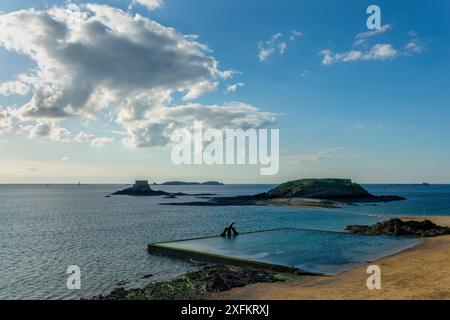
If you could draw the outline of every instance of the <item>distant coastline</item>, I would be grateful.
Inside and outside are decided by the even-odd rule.
[[[151,184],[154,185],[159,185],[166,186],[179,185],[183,186],[196,185],[211,185],[215,186],[224,185],[224,183],[216,181],[197,182],[181,181],[170,181],[159,184],[157,183],[155,183]]]

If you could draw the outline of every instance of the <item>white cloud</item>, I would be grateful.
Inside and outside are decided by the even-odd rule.
[[[94,135],[88,134],[86,132],[82,131],[74,138],[74,141],[79,143],[88,142],[92,141],[95,137]]]
[[[395,57],[398,53],[396,49],[390,44],[375,44],[369,51],[366,55],[363,56],[364,60],[382,60],[389,59]]]
[[[285,42],[281,42],[278,46],[280,54],[284,54],[287,48],[287,43]]]
[[[217,61],[206,55],[208,48],[194,41],[188,40],[173,29],[165,27],[139,15],[131,16],[119,10],[107,6],[87,4],[84,9],[53,8],[45,12],[32,10],[20,11],[0,16],[0,44],[9,49],[28,55],[36,62],[38,69],[34,74],[33,97],[22,109],[22,116],[29,118],[60,118],[83,114],[94,114],[105,105],[119,101],[124,97],[149,90],[185,91],[187,98],[195,98],[204,93],[214,89],[214,84],[220,76]]]
[[[303,34],[302,32],[294,30],[292,30],[291,33],[290,40],[293,41],[294,41],[302,36]]]
[[[7,108],[0,106],[0,134],[11,131],[13,129],[13,125],[12,116],[10,110]]]
[[[65,156],[64,155],[61,159],[61,161],[65,161],[64,162],[69,160],[69,157]]]
[[[235,92],[240,88],[244,87],[245,85],[244,83],[240,82],[238,83],[236,83],[228,86],[226,90],[227,93],[231,93]]]
[[[0,86],[0,95],[6,96],[13,95],[25,95],[29,93],[29,86],[25,83],[21,81],[6,81],[8,82],[1,83]]]
[[[114,140],[114,138],[108,137],[105,137],[101,138],[96,138],[91,141],[91,145],[95,147],[103,147],[107,145],[108,144],[112,143]]]
[[[208,92],[215,90],[220,82],[236,73],[232,70],[220,70],[208,47],[198,42],[196,36],[185,36],[146,17],[135,15],[104,5],[91,4],[81,5],[70,4],[65,7],[54,7],[45,11],[23,10],[0,15],[0,45],[9,50],[29,56],[37,66],[21,79],[30,89],[31,99],[25,104],[14,110],[14,118],[18,123],[19,132],[28,132],[33,138],[48,137],[53,140],[64,140],[63,129],[58,126],[66,119],[77,117],[88,119],[94,118],[106,108],[113,115],[115,122],[123,127],[129,135],[123,142],[128,146],[145,146],[167,144],[168,140],[164,133],[173,130],[172,126],[186,123],[185,119],[173,119],[167,116],[176,111],[190,119],[201,118],[206,113],[220,120],[216,122],[233,124],[236,104],[222,104],[221,113],[209,112],[212,107],[196,105],[195,109],[189,104],[181,106],[172,105],[174,95],[181,93],[183,100],[187,101],[196,99]],[[264,123],[267,115],[254,107],[238,114],[243,122],[260,117],[255,123]],[[110,142],[104,137],[94,143],[100,145]],[[78,135],[74,141],[84,138]],[[91,137],[88,141],[92,142],[97,138]]]
[[[288,163],[295,164],[309,162],[317,162],[325,160],[332,160],[337,159],[343,157],[340,153],[341,150],[342,152],[342,148],[338,147],[334,147],[334,148],[325,149],[315,153],[314,154],[300,155],[287,156],[286,159]]]
[[[53,141],[65,141],[63,142],[69,141],[71,137],[71,133],[67,129],[59,127],[59,125],[55,122],[39,122],[34,126],[30,126],[24,130],[29,129],[29,137],[35,139],[47,138]]]
[[[425,45],[424,45],[420,43],[415,40],[413,40],[405,45],[405,50],[406,48],[407,53],[419,53],[417,54],[424,52],[426,48]]]
[[[365,44],[362,49],[356,49],[335,53],[328,49],[324,49],[318,53],[323,56],[322,61],[322,65],[330,65],[339,62],[367,61],[374,60],[384,60],[393,59],[400,56],[410,55],[414,53],[421,53],[426,48],[419,43],[417,39],[412,40],[402,48],[396,49],[391,43],[378,43],[368,47],[366,43],[368,39],[384,33],[392,29],[392,25],[386,24],[380,29],[360,33],[356,35],[356,41],[353,45],[358,46]]]
[[[163,108],[153,111],[154,114],[150,114],[149,118],[155,120],[141,121],[136,121],[129,123],[124,123],[129,135],[123,140],[124,146],[130,147],[165,146],[171,142],[171,136],[176,128],[189,128],[193,126],[194,121],[202,121],[205,128],[215,128],[219,129],[230,128],[240,128],[244,129],[266,127],[275,123],[277,114],[259,111],[256,107],[244,103],[236,102],[229,102],[222,105],[214,105],[206,106],[194,103],[167,108]]]
[[[81,131],[74,139],[75,142],[82,143],[89,143],[92,145],[90,146],[99,147],[103,147],[113,142],[115,138],[109,137],[96,137],[95,135],[89,134],[83,131]]]
[[[372,60],[383,60],[395,58],[398,54],[397,50],[390,44],[377,44],[373,46],[373,47],[366,51],[354,50],[337,53],[334,53],[327,49],[321,51],[320,53],[323,57],[322,62],[323,65],[330,65],[339,62],[365,61]]]
[[[266,61],[272,55],[277,52],[282,55],[285,53],[288,46],[287,42],[283,40],[283,34],[279,32],[272,36],[270,40],[264,42],[260,42],[258,45],[259,50],[258,57],[260,61]],[[300,31],[292,30],[289,39],[292,41],[294,41],[303,35]]]
[[[163,6],[163,0],[133,0],[133,4],[137,3],[146,7],[150,10],[154,10],[159,8]]]
[[[392,29],[392,25],[388,24],[384,24],[380,29],[376,29],[372,31],[368,31],[357,34],[355,38],[356,38],[355,46],[356,45],[360,45],[364,43],[367,39],[384,33]]]

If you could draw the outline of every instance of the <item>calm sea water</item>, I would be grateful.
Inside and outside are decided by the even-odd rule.
[[[238,230],[247,231],[287,227],[307,228],[339,231],[349,224],[371,224],[388,216],[410,214],[423,215],[450,215],[450,186],[406,186],[372,185],[364,186],[370,191],[377,194],[394,194],[406,196],[408,201],[383,204],[350,206],[336,210],[266,207],[183,207],[159,206],[158,203],[174,200],[157,197],[132,197],[120,196],[109,198],[103,196],[125,187],[122,185],[0,185],[0,299],[75,299],[108,292],[119,285],[127,287],[138,287],[150,282],[169,278],[194,268],[191,264],[166,258],[152,256],[146,253],[146,243],[216,234],[231,220],[236,220]],[[157,187],[166,191],[198,193],[210,192],[225,196],[256,193],[269,190],[272,185],[228,185],[224,186],[177,186]],[[69,265],[79,265],[82,273],[82,289],[78,291],[66,290],[66,270]],[[348,245],[345,241],[328,241],[326,246],[321,247],[325,255]],[[303,242],[304,248],[317,242],[318,235],[311,239],[311,243]],[[307,261],[312,268],[322,261]],[[388,254],[381,249],[372,253],[378,255]],[[180,198],[176,201],[189,201],[193,198]],[[389,249],[402,249],[403,244]]]

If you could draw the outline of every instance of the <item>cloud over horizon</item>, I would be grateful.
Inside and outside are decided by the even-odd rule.
[[[0,15],[0,45],[11,51],[26,55],[36,63],[35,69],[27,70],[17,78],[0,84],[0,95],[22,94],[30,96],[30,100],[22,106],[0,110],[0,132],[14,131],[27,134],[32,138],[48,138],[54,141],[73,140],[72,133],[59,126],[66,120],[74,118],[94,119],[105,109],[111,110],[115,123],[123,127],[129,135],[122,140],[126,147],[144,147],[165,145],[170,142],[170,132],[180,125],[187,126],[187,122],[202,119],[206,122],[226,127],[244,123],[262,124],[273,123],[276,115],[259,111],[256,107],[239,102],[208,106],[191,103],[195,99],[215,90],[222,80],[230,78],[234,71],[219,69],[219,62],[211,56],[211,49],[196,40],[197,36],[185,36],[150,19],[137,14],[133,15],[106,5],[89,4],[81,5],[70,4],[64,7],[54,7],[45,11],[30,9]],[[87,141],[96,146],[103,146],[113,141],[106,137],[99,138],[91,137]],[[155,8],[163,4],[158,0],[135,0],[140,3]],[[172,105],[175,95],[181,95],[182,105]]]

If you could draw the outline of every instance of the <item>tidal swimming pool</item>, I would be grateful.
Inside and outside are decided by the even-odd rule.
[[[384,236],[361,236],[340,232],[334,232],[298,229],[294,228],[280,229],[245,233],[234,237],[212,237],[168,242],[157,244],[171,249],[192,251],[198,253],[217,255],[228,257],[297,268],[304,271],[334,275],[353,266],[380,258],[400,251],[418,244],[421,240],[412,238]]]

